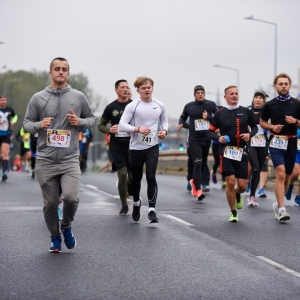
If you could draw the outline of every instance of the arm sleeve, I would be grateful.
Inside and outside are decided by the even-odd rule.
[[[103,115],[100,120],[100,122],[98,126],[98,130],[103,133],[105,134],[109,134],[109,130],[111,130],[107,127],[106,126],[108,122],[107,120],[103,118]]]
[[[26,131],[27,132],[34,134],[38,132],[40,128],[40,120],[37,103],[37,100],[35,96],[33,96],[29,102],[24,119],[23,124],[24,128]]]
[[[166,112],[165,106],[163,104],[162,107],[162,112],[160,117],[160,121],[162,129],[169,131],[168,130],[168,118]]]
[[[13,114],[13,118],[12,116],[11,122],[15,124],[16,123],[18,119],[18,114],[17,116],[14,112]]]
[[[206,134],[207,137],[213,140],[218,140],[220,136],[214,132],[218,129],[219,129],[219,123],[218,114],[215,114],[213,118],[209,127],[209,129]]]
[[[269,110],[267,105],[264,105],[263,110],[262,108],[261,119],[263,120],[267,122],[268,122],[269,118],[270,120],[270,115]]]
[[[131,133],[135,132],[134,131],[135,126],[133,126],[130,124],[129,124],[133,116],[133,106],[130,104],[126,106],[119,123],[119,131],[127,132]]]
[[[79,127],[82,127],[84,131],[85,129],[94,127],[96,123],[96,119],[91,109],[87,99],[85,95],[83,93],[82,95],[82,105],[83,105],[81,114],[79,120]]]
[[[255,135],[258,131],[258,128],[254,120],[253,116],[250,112],[250,110],[248,110],[248,124],[251,128],[251,129],[250,133],[251,137]]]
[[[179,124],[185,124],[188,117],[187,109],[186,104],[181,115],[179,119]]]

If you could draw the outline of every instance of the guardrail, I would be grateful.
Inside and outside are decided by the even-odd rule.
[[[159,150],[159,158],[158,163],[157,172],[161,173],[170,172],[168,171],[177,172],[187,172],[187,161],[188,159],[187,150],[180,150],[174,149],[176,150]],[[99,168],[99,160],[106,160],[106,153],[105,146],[103,142],[95,142],[94,147],[90,150],[89,157],[89,165],[91,169]],[[271,159],[269,159],[268,163],[268,167],[269,179],[275,178],[275,174],[273,166]],[[210,148],[210,151],[208,157],[208,166],[210,170],[212,170],[214,159]],[[103,155],[99,155],[100,152]]]
[[[186,171],[187,173],[187,162],[188,158],[187,151],[185,150],[161,150],[159,153],[159,157],[158,166],[157,168],[159,172],[174,171]],[[275,178],[275,174],[273,166],[271,159],[269,159],[268,163],[268,167],[269,179],[271,179]],[[211,148],[208,157],[208,166],[211,171],[214,161],[214,159],[211,150]]]

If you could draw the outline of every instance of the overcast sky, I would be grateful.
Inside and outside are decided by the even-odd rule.
[[[126,78],[133,92],[133,98],[137,97],[133,84],[136,77],[142,75],[151,77],[154,81],[154,92],[153,97],[165,103],[169,117],[179,117],[185,104],[194,100],[193,87],[198,84],[204,85],[207,93],[206,99],[216,100],[216,94],[219,88],[223,104],[223,91],[226,86],[237,83],[237,72],[212,66],[216,64],[238,69],[240,73],[240,103],[245,106],[250,104],[255,90],[261,87],[273,96],[273,91],[271,86],[274,75],[275,26],[243,18],[249,16],[278,24],[278,44],[277,73],[286,72],[292,77],[294,84],[298,86],[298,70],[300,66],[300,44],[299,25],[300,0],[295,0],[129,0],[0,0],[1,19],[0,41],[5,43],[0,46],[0,72],[7,70],[48,70],[50,61],[59,55],[68,59],[71,73],[83,72],[88,78],[92,89],[110,102],[115,99],[114,84],[117,79]],[[291,94],[296,95],[297,89],[293,89]]]

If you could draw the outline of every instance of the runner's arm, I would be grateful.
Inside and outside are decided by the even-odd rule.
[[[106,134],[108,134],[110,132],[108,127],[105,126],[107,125],[109,121],[105,119],[102,117],[101,116],[100,122],[98,126],[98,130],[103,133]]]
[[[24,129],[28,132],[33,134],[38,133],[38,132],[41,127],[41,122],[39,118],[39,113],[37,103],[37,98],[34,96],[33,96],[30,101],[27,108],[23,123]]]
[[[136,127],[129,124],[133,117],[133,112],[131,104],[130,104],[126,106],[119,123],[119,131],[132,133],[134,132],[138,132],[140,127]]]

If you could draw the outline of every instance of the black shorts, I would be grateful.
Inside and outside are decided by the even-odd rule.
[[[269,150],[270,154],[273,164],[274,169],[280,165],[286,166],[285,167],[285,172],[287,175],[291,175],[293,171],[294,165],[296,160],[297,150],[290,150],[278,149],[270,147]]]
[[[24,144],[22,141],[20,148],[20,153],[21,157],[25,156],[25,154],[29,151],[31,150],[28,148],[24,148]]]
[[[10,145],[11,143],[10,135],[6,135],[4,136],[0,136],[0,145],[1,147],[2,143],[5,143]]]
[[[227,158],[222,155],[220,155],[221,159],[220,164],[220,173],[226,177],[228,176],[235,175],[236,178],[241,179],[248,179],[248,157],[245,155],[242,156],[242,160],[238,161]]]
[[[127,167],[129,170],[129,139],[128,142],[120,142],[112,140],[110,142],[110,151],[112,156],[112,160],[116,168],[116,169],[120,169],[124,167]]]

